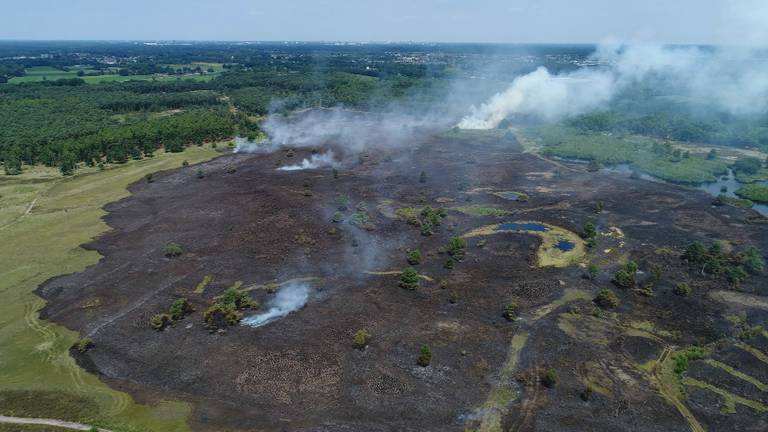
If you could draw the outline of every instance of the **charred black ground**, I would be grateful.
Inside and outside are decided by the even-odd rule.
[[[606,173],[590,173],[581,165],[550,161],[524,151],[511,136],[454,135],[431,138],[411,149],[346,155],[337,173],[329,168],[289,172],[275,170],[278,165],[297,162],[324,148],[227,155],[202,165],[163,173],[131,187],[132,197],[108,206],[107,221],[115,230],[86,246],[105,255],[102,261],[84,272],[50,280],[38,292],[49,301],[43,316],[92,338],[95,347],[77,356],[79,363],[140,400],[179,398],[194,403],[192,426],[198,430],[355,430],[566,430],[617,431],[753,430],[768,429],[768,355],[766,332],[742,332],[766,320],[766,276],[750,277],[737,288],[722,280],[696,274],[679,256],[690,242],[725,240],[738,249],[752,245],[768,251],[768,237],[757,213],[727,206],[715,207],[703,192]],[[536,267],[537,237],[521,234],[500,234],[468,239],[465,258],[446,270],[448,240],[493,222],[540,221],[578,233],[586,222],[594,222],[600,234],[588,257],[601,268],[595,280],[586,279],[584,266]],[[285,318],[258,328],[235,326],[219,332],[204,328],[203,312],[223,290],[239,281],[264,305],[274,296],[268,285],[305,277],[312,290],[307,306]],[[428,238],[397,215],[398,208],[444,207],[448,215]],[[651,294],[612,285],[613,272],[631,258],[639,264],[638,280],[647,281],[655,268],[662,273]],[[188,298],[197,311],[160,333],[150,328],[149,319],[180,297]],[[682,376],[663,374],[666,357],[698,343],[712,354],[693,361]],[[414,292],[397,287],[408,250],[419,249],[424,259],[415,269],[425,277]],[[621,303],[612,312],[597,309],[591,299],[603,288],[616,293]],[[454,209],[473,205],[508,210],[508,216],[471,216]],[[373,336],[366,350],[353,349],[352,335],[363,328]],[[434,355],[429,368],[416,365],[421,345],[429,345]],[[370,220],[368,228],[350,223],[361,201]],[[341,196],[350,198],[343,223],[332,222]],[[180,244],[185,252],[178,258],[165,258],[163,249],[170,241]],[[522,191],[529,199],[511,202],[492,192]],[[504,306],[513,302],[520,308],[514,323],[503,319]],[[674,284],[686,281],[692,289],[688,298],[673,294]],[[551,368],[556,372],[557,384],[546,388],[540,378]],[[725,364],[751,378],[740,377],[718,364]],[[195,291],[208,274],[213,282]]]

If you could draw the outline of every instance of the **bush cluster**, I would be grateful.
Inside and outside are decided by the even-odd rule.
[[[359,329],[353,336],[353,347],[361,350],[365,349],[368,345],[370,341],[371,337],[370,333],[364,329]]]
[[[418,274],[416,270],[412,267],[407,267],[401,274],[399,283],[399,287],[410,290],[414,290],[418,288],[420,283]]]
[[[191,314],[195,310],[187,299],[182,297],[175,300],[172,304],[167,312],[159,313],[152,316],[150,320],[150,324],[152,328],[159,331]]]
[[[215,302],[209,309],[205,311],[203,318],[207,327],[212,329],[217,328],[221,328],[238,324],[242,318],[242,310],[250,309],[254,310],[260,308],[260,304],[254,300],[250,298],[248,294],[236,285],[226,289],[222,294],[214,298]]]
[[[432,358],[432,352],[430,346],[425,344],[421,347],[419,355],[417,359],[417,363],[419,366],[426,367],[430,365]]]
[[[757,248],[751,247],[742,253],[728,251],[722,242],[714,242],[708,248],[699,242],[693,242],[686,249],[681,256],[683,260],[696,267],[701,274],[708,274],[716,276],[725,276],[728,281],[737,286],[750,275],[760,274],[764,271],[765,263],[761,253]]]
[[[615,273],[614,277],[614,281],[619,287],[626,288],[631,288],[635,286],[636,282],[636,275],[638,268],[637,264],[633,261],[630,261]]]
[[[616,308],[619,304],[619,300],[617,296],[611,290],[607,289],[602,289],[597,295],[594,300],[594,303],[600,307],[606,309]]]
[[[448,252],[452,259],[456,261],[460,261],[464,258],[466,250],[466,242],[463,238],[459,237],[454,237],[449,241],[448,248]]]
[[[169,242],[164,248],[164,255],[169,258],[173,258],[181,256],[183,254],[183,250],[181,246],[174,242]]]

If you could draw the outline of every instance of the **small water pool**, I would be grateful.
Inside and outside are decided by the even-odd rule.
[[[496,229],[498,231],[526,231],[543,232],[549,230],[546,226],[540,223],[504,223],[499,225]]]
[[[566,239],[561,238],[558,241],[555,245],[555,247],[561,251],[566,252],[573,250],[575,248],[575,244],[572,242]]]

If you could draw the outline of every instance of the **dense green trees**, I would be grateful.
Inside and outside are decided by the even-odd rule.
[[[699,273],[717,276],[723,276],[730,282],[735,285],[739,284],[750,275],[762,274],[765,265],[763,255],[756,247],[751,247],[742,253],[731,250],[721,242],[714,242],[708,248],[699,242],[693,242],[686,249],[680,257],[696,268]]]

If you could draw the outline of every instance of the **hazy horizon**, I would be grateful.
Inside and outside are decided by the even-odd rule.
[[[101,41],[264,42],[435,43],[542,44],[595,44],[609,40],[635,41],[646,43],[709,45],[754,43],[755,35],[743,36],[744,28],[754,29],[767,20],[768,8],[759,1],[711,0],[682,0],[672,3],[659,0],[651,0],[641,3],[604,0],[586,0],[577,4],[564,0],[519,1],[481,0],[469,5],[459,0],[426,0],[418,3],[401,0],[369,4],[339,0],[286,0],[277,4],[248,0],[227,0],[216,2],[205,0],[168,0],[160,5],[149,0],[136,0],[130,3],[105,5],[95,0],[81,0],[65,3],[48,0],[31,0],[25,3],[5,5],[0,21],[0,41]],[[764,42],[766,34],[763,30],[757,39]]]

